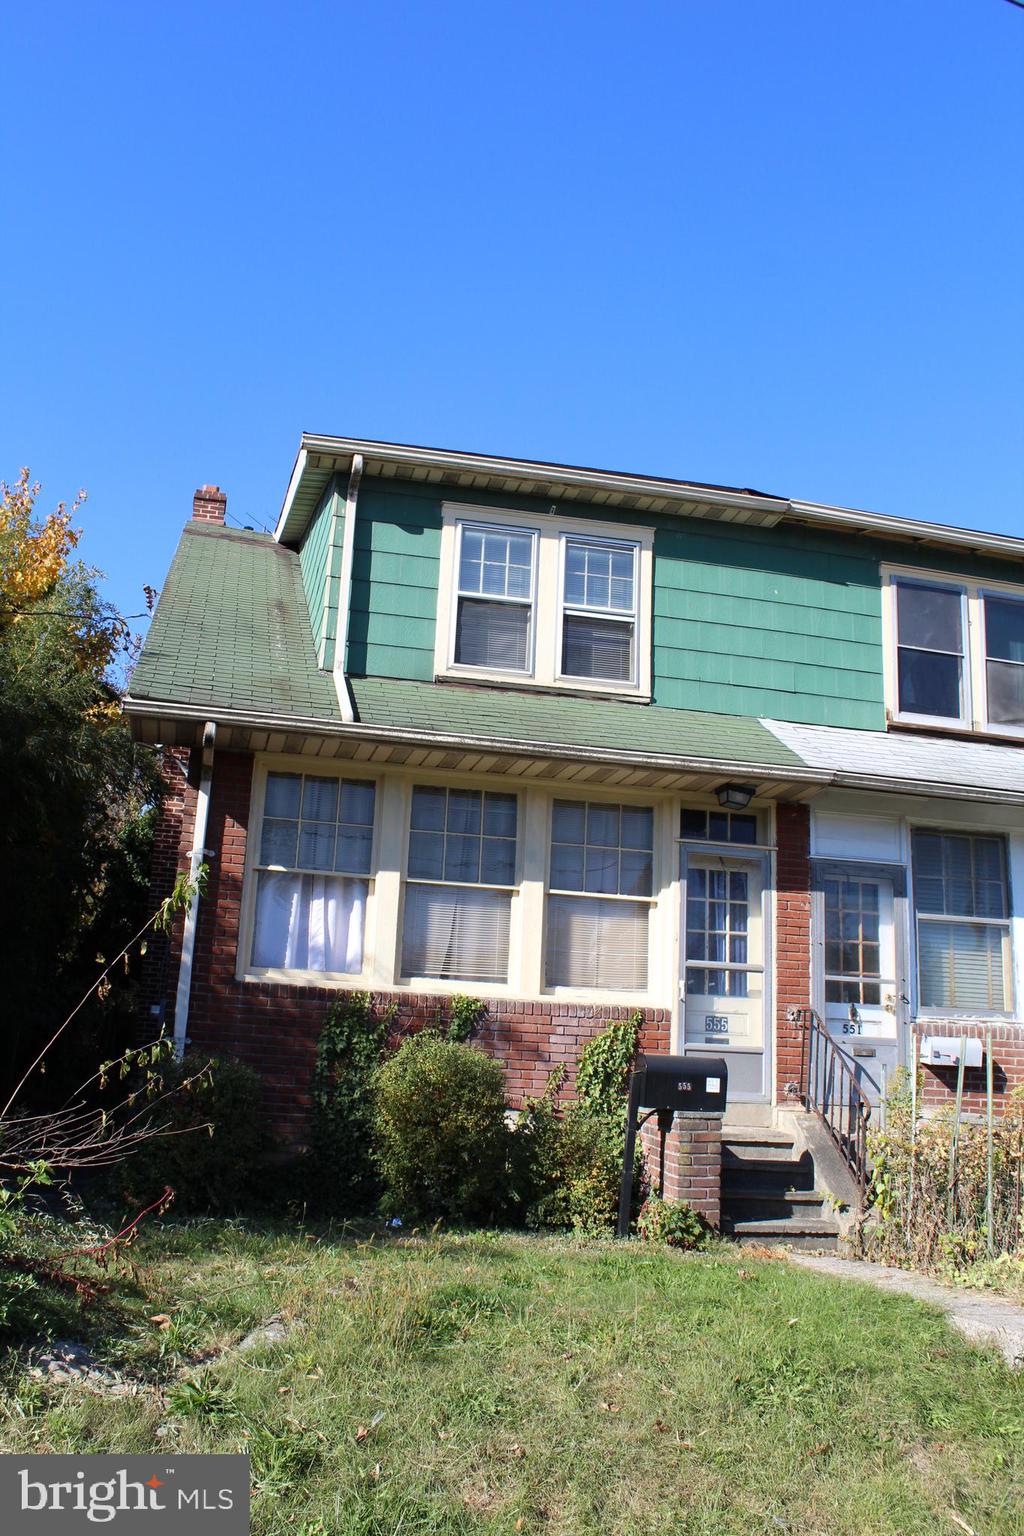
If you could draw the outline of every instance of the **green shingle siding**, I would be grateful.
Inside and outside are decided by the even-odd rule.
[[[352,601],[350,617],[348,667],[353,674],[428,680],[433,677],[434,635],[440,548],[441,498],[436,495],[409,494],[371,481],[365,482],[359,497],[354,548]]]
[[[333,492],[329,489],[313,517],[300,546],[299,561],[314,645],[319,648],[324,632],[326,583],[334,505]]]

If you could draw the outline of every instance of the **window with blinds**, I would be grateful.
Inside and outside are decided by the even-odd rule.
[[[917,933],[920,1004],[923,1009],[978,1013],[1002,1013],[1012,1010],[1010,923],[1005,841],[1001,836],[949,834],[920,829],[913,832],[913,870]]]
[[[553,806],[545,965],[547,985],[632,991],[642,991],[647,987],[650,910],[653,892],[653,809],[645,807],[556,800]]]
[[[403,976],[498,982],[507,981],[511,902],[515,879],[517,836],[517,797],[513,794],[417,785],[413,790],[407,866],[402,951]]]
[[[635,655],[637,616],[637,544],[567,537],[564,542],[561,637],[561,675],[565,677],[626,683],[635,681]]]
[[[454,656],[455,664],[511,672],[530,672],[532,665],[532,641],[536,534],[468,523],[459,526],[458,580]]]

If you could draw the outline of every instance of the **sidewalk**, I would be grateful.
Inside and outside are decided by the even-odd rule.
[[[972,1343],[995,1346],[1000,1350],[1009,1366],[1015,1369],[1024,1365],[1024,1306],[992,1294],[946,1286],[916,1272],[864,1261],[796,1251],[788,1253],[790,1262],[820,1273],[848,1280],[859,1281],[936,1306],[946,1314],[953,1327]]]

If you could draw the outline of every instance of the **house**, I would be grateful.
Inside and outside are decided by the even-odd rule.
[[[372,989],[413,1019],[431,1018],[453,992],[485,999],[484,1043],[504,1059],[512,1098],[540,1091],[553,1064],[570,1063],[601,1021],[643,1011],[646,1048],[727,1057],[731,1124],[769,1133],[801,1099],[827,1114],[808,1054],[837,1042],[858,1089],[874,1104],[897,1065],[921,1054],[926,1105],[948,1101],[964,1053],[967,1108],[983,1106],[987,1053],[1001,1103],[1024,1068],[1024,540],[711,485],[377,442],[304,435],[273,534],[227,526],[225,494],[210,485],[198,490],[124,705],[138,738],[162,746],[171,788],[157,844],[156,893],[204,849],[210,881],[173,945],[154,954],[147,1006],[184,1044],[238,1055],[264,1074],[274,1121],[301,1137],[315,1039],[338,988]]]

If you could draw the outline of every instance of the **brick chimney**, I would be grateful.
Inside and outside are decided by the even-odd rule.
[[[194,520],[222,525],[225,523],[227,496],[217,485],[203,485],[194,494],[192,516]]]

